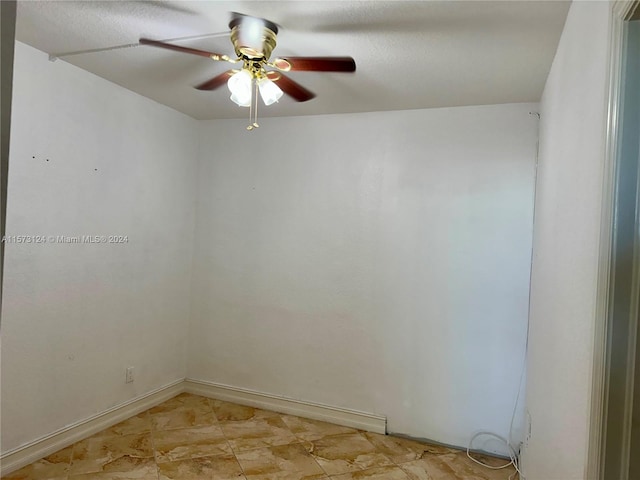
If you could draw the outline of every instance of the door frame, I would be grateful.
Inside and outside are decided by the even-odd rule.
[[[611,280],[614,266],[614,244],[618,157],[619,153],[618,142],[620,135],[622,89],[624,77],[624,62],[626,25],[636,11],[640,9],[640,0],[617,0],[612,2],[609,18],[610,25],[608,79],[607,116],[605,140],[600,238],[594,337],[594,353],[588,455],[586,469],[586,479],[604,479],[604,457],[606,449],[607,418],[610,364],[609,359],[611,349],[608,341],[612,328],[612,302],[614,285]],[[631,366],[625,391],[625,402],[621,407],[625,409],[625,428],[628,432],[622,434],[630,436],[631,424],[631,408],[633,392],[633,367]],[[633,302],[629,319],[637,325],[638,303]],[[635,342],[632,343],[628,358],[632,363],[635,358]],[[637,262],[634,266],[634,279],[638,279]]]

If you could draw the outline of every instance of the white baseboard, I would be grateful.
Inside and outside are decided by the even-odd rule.
[[[386,434],[386,417],[365,412],[308,402],[231,386],[193,379],[186,379],[184,384],[186,392],[227,401],[235,403],[328,422],[335,424],[382,434]]]
[[[184,391],[184,380],[179,380],[111,408],[99,414],[72,424],[45,436],[21,446],[3,453],[0,457],[0,475],[4,476],[16,470],[96,433],[131,417],[177,395]]]

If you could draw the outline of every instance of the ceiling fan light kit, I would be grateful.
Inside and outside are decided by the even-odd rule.
[[[300,102],[311,100],[316,95],[282,73],[294,71],[339,72],[354,72],[356,67],[354,59],[350,57],[298,57],[276,58],[270,63],[269,59],[276,45],[278,26],[270,21],[260,18],[234,13],[229,26],[231,31],[230,38],[237,58],[232,58],[226,55],[143,38],[139,39],[141,44],[207,57],[215,61],[223,61],[231,63],[242,63],[242,69],[229,70],[195,87],[200,90],[208,91],[217,89],[226,83],[231,94],[230,99],[240,107],[249,107],[249,124],[246,130],[252,130],[259,126],[257,122],[258,97],[261,97],[266,107],[275,103],[285,94]],[[266,66],[275,69],[267,71]]]

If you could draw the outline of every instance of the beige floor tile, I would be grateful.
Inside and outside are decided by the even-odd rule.
[[[306,441],[312,441],[331,435],[336,435],[350,433],[357,433],[357,430],[352,428],[341,426],[329,423],[295,416],[285,415],[281,415],[282,419],[292,432],[299,438]]]
[[[489,480],[506,480],[515,473],[515,468],[511,466],[501,469],[492,469],[479,465],[468,458],[465,452],[459,452],[451,462],[452,467],[458,471],[470,471],[481,478]],[[482,455],[475,454],[474,457],[491,466],[497,467],[509,462],[508,460]]]
[[[282,445],[298,442],[298,439],[294,436],[280,417],[281,416],[272,416],[264,418],[255,418],[250,420],[239,422],[230,421],[228,422],[221,422],[220,425],[232,448],[236,453],[242,451],[264,447]]]
[[[473,458],[493,467],[497,467],[509,462],[509,460],[501,458],[470,452]],[[462,452],[465,462],[469,462],[474,463],[466,457],[466,452]]]
[[[230,454],[208,457],[203,457],[160,464],[159,467],[160,472],[159,479],[162,480],[244,480],[245,478],[235,456]]]
[[[210,402],[208,398],[181,392],[181,394],[166,401],[148,410],[151,421],[151,425],[154,430],[168,430],[176,428],[180,428],[197,427],[207,425],[214,425],[217,421]]]
[[[181,394],[153,408],[4,477],[8,480],[306,480],[419,480],[507,480],[515,471],[512,466],[502,470],[492,470],[476,464],[466,457],[466,452],[395,437],[362,432],[350,428],[205,398],[195,395]],[[481,455],[481,460],[495,466],[503,464],[504,460]]]
[[[202,409],[206,411],[211,411],[210,398],[200,396],[187,393],[182,393],[148,410],[152,414],[169,411],[176,409],[185,408]]]
[[[212,411],[210,401],[208,398],[183,393],[149,409],[148,412],[151,416],[161,414],[172,412],[176,410],[181,410],[188,409],[197,411],[203,413],[211,413]]]
[[[387,466],[360,471],[352,472],[336,476],[332,476],[330,480],[361,480],[359,479],[368,480],[408,480],[408,476],[403,470],[395,466]]]
[[[220,427],[216,425],[210,425],[210,426],[171,430],[166,430],[153,433],[153,442],[158,463],[202,457],[221,454],[232,454],[231,449]]]
[[[385,455],[376,450],[374,446],[361,434],[358,433],[354,434],[349,434],[328,436],[310,443],[310,451],[327,474],[331,475],[335,475],[368,469],[375,467],[389,466],[393,464]]]
[[[181,394],[155,407],[149,409],[151,424],[154,430],[163,430],[212,425],[216,424],[217,420],[211,406],[209,399],[203,397],[187,394]]]
[[[467,457],[467,452],[459,452],[449,460],[449,457],[445,455],[445,460],[449,462],[455,469],[464,475],[468,472],[472,475],[476,475],[482,479],[491,480],[507,480],[516,470],[511,466],[501,469],[493,469],[485,467],[474,462]],[[493,467],[501,466],[510,461],[494,457],[490,457],[486,455],[477,455],[476,453],[475,458]]]
[[[29,465],[8,475],[3,477],[3,479],[10,480],[52,480],[67,479],[72,452],[72,445]]]
[[[119,423],[100,432],[93,437],[102,436],[118,436],[148,433],[151,429],[151,424],[149,414],[145,411],[124,421]]]
[[[213,480],[220,480],[245,479],[245,477],[235,455],[226,455],[222,456],[212,457]]]
[[[212,399],[211,404],[214,412],[217,418],[220,422],[227,421],[244,421],[259,418],[263,418],[273,416],[278,414],[274,412],[236,404],[219,400]]]
[[[158,476],[157,467],[154,462],[148,462],[146,464],[134,467],[126,471],[114,472],[89,473],[69,476],[69,480],[157,480]]]
[[[466,453],[460,452],[455,454],[433,455],[428,455],[419,460],[399,465],[408,475],[410,480],[507,480],[514,471],[512,467],[500,470],[492,470],[473,463],[473,462],[466,457]]]
[[[196,410],[188,408],[178,409],[168,412],[151,415],[152,428],[157,431],[164,430],[177,429],[201,426],[215,425],[217,422],[213,412],[206,413],[200,412]]]
[[[428,444],[390,435],[383,435],[367,432],[362,433],[376,448],[387,456],[396,464],[403,463],[419,459],[426,455],[436,455],[458,453],[458,450],[440,446]]]
[[[301,444],[290,444],[252,450],[236,454],[247,480],[318,480],[326,478],[325,473],[315,460]]]
[[[146,467],[150,462],[154,463],[150,434],[135,434],[137,435],[113,436],[104,436],[98,435],[84,440],[75,444],[73,448],[73,454],[69,473],[73,475],[98,472],[125,472],[133,469]]]
[[[196,458],[176,461],[159,464],[159,480],[211,480],[213,477],[213,471],[211,467],[211,459],[207,457]]]

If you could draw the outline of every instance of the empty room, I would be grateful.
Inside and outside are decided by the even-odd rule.
[[[2,479],[419,480],[566,480],[635,477],[629,460],[640,453],[633,386],[638,280],[637,190],[640,100],[625,86],[640,78],[637,1],[358,1],[2,1],[2,237],[0,459]]]

